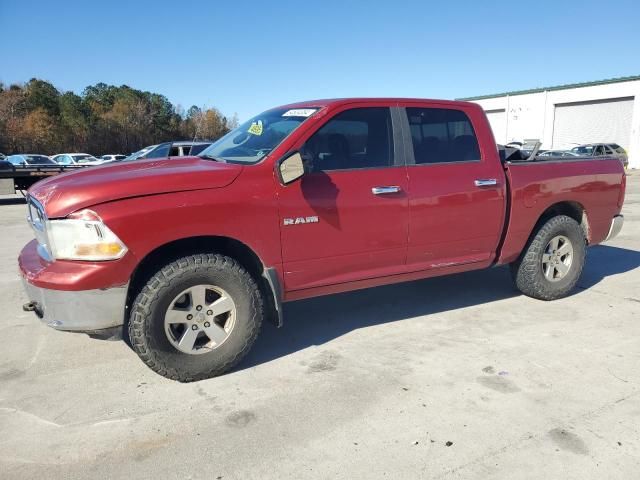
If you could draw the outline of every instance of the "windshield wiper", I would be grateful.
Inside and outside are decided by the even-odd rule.
[[[227,163],[225,162],[227,161],[221,158],[206,154],[202,155],[197,155],[201,158],[208,159],[223,163]]]

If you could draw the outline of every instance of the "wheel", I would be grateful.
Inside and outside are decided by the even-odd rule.
[[[537,299],[550,300],[561,298],[567,295],[575,286],[581,274],[584,264],[586,249],[586,241],[581,227],[575,220],[567,216],[561,215],[552,218],[542,225],[533,238],[529,242],[519,260],[511,264],[511,272],[517,287],[524,294]]]
[[[131,345],[140,358],[154,371],[168,378],[184,382],[196,381],[225,373],[240,361],[250,349],[258,335],[263,316],[263,302],[258,286],[250,274],[232,258],[211,254],[198,254],[181,258],[168,264],[157,271],[140,291],[132,305],[128,328]]]

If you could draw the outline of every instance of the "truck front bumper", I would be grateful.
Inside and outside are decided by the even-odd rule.
[[[24,288],[30,301],[23,306],[23,310],[32,311],[47,325],[59,330],[91,333],[119,326],[124,323],[128,283],[121,283],[114,286],[112,282],[107,283],[106,278],[113,278],[112,272],[106,271],[118,267],[114,264],[82,262],[49,262],[40,257],[37,252],[37,242],[32,241],[23,248],[18,260]],[[106,288],[99,288],[106,283],[113,285]]]
[[[34,311],[38,318],[49,326],[59,330],[83,332],[94,332],[121,325],[124,321],[125,308],[127,292],[127,286],[98,290],[65,291],[49,289],[38,287],[30,283],[23,276],[23,284],[30,302],[24,305],[23,310]]]
[[[619,234],[623,226],[624,222],[624,215],[617,215],[613,217],[609,231],[605,241],[607,241],[613,238]]]

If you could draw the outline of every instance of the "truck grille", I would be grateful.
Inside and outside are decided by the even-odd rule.
[[[47,232],[47,223],[48,219],[43,206],[37,200],[30,196],[27,196],[27,220],[34,232],[35,237],[39,244],[38,249],[39,254],[46,260],[51,260],[51,256],[49,248],[49,244]]]

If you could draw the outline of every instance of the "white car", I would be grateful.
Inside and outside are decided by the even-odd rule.
[[[86,165],[99,164],[95,162],[100,162],[100,160],[89,154],[83,153],[65,153],[52,156],[52,160],[61,165]]]
[[[108,155],[103,155],[99,158],[105,162],[112,162],[118,160],[122,160],[126,158],[126,155],[118,154],[106,154]]]

